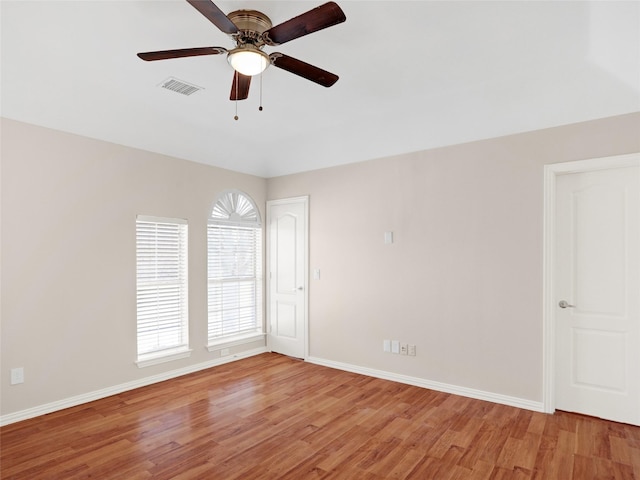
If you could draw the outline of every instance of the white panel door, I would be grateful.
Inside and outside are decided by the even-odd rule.
[[[269,328],[268,345],[271,351],[299,358],[306,358],[307,278],[307,197],[275,201],[267,203],[268,239],[268,266],[269,270],[268,283],[269,294],[268,317]]]
[[[555,308],[556,313],[556,408],[640,426],[640,167],[627,167],[559,175],[556,184]]]

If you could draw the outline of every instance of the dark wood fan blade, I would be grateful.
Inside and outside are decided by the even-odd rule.
[[[138,53],[137,56],[146,61],[151,61],[194,56],[209,55],[215,55],[225,53],[228,51],[222,47],[200,47],[198,48],[192,48],[171,50],[148,52]]]
[[[274,53],[270,55],[271,63],[277,67],[302,77],[325,87],[329,87],[336,83],[339,78],[338,76],[334,74],[302,61],[280,53]]]
[[[266,43],[270,45],[279,45],[289,41],[323,29],[346,21],[346,16],[340,7],[334,2],[329,2],[271,28],[263,33],[263,37]]]
[[[234,74],[231,92],[230,95],[230,100],[242,100],[247,99],[249,92],[250,85],[252,76],[243,75],[235,71],[234,70]]]
[[[210,0],[187,0],[189,3],[223,32],[227,34],[233,34],[238,33],[237,26]]]

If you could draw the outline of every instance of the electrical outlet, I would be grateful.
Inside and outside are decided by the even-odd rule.
[[[231,353],[230,352],[229,348],[225,348],[220,350],[220,356],[227,356]]]
[[[416,356],[416,345],[410,345],[412,344],[408,345],[408,355],[411,356]]]
[[[392,340],[391,343],[391,352],[395,354],[399,354],[400,352],[400,342],[397,340]]]
[[[21,384],[24,383],[24,368],[22,367],[18,367],[20,368],[15,368],[11,369],[11,385]]]
[[[408,345],[405,343],[401,343],[400,346],[400,354],[403,355],[407,355],[408,353]]]

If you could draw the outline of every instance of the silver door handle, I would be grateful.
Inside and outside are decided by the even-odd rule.
[[[561,300],[558,305],[559,305],[560,308],[574,308],[577,306],[569,304],[566,300]]]
[[[298,291],[302,291],[303,290],[303,286],[300,286],[294,289],[292,289],[292,292]]]

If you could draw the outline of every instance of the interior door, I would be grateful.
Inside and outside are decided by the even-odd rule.
[[[307,299],[308,217],[308,196],[290,199],[267,202],[268,242],[268,328],[268,347],[272,351],[299,358],[307,358]]]
[[[555,306],[556,318],[556,408],[640,426],[640,166],[627,167],[559,175],[556,184]]]

